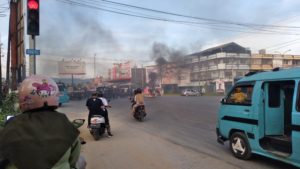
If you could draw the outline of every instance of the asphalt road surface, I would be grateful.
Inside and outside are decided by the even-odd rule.
[[[129,115],[130,109],[130,104],[128,99],[117,99],[111,101],[112,108],[108,111],[114,136],[111,138],[104,137],[97,141],[93,140],[86,127],[86,124],[80,128],[81,134],[86,140],[87,144],[83,145],[82,152],[88,163],[88,169],[98,169],[102,168],[109,169],[206,169],[230,169],[234,168],[251,169],[255,168],[260,169],[293,169],[296,167],[274,160],[256,155],[248,161],[239,160],[233,157],[228,147],[228,143],[223,146],[217,143],[215,129],[217,114],[221,97],[194,97],[172,96],[163,96],[165,97],[146,98],[146,110],[148,114],[145,122],[139,122],[135,120]],[[70,119],[81,118],[87,118],[87,110],[85,106],[85,101],[74,101],[62,106],[59,111],[66,113]]]

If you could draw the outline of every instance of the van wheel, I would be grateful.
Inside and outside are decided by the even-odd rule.
[[[240,132],[234,132],[230,137],[230,144],[229,142],[230,149],[234,156],[237,158],[244,160],[246,160],[250,158],[252,154],[250,146],[248,142],[248,140],[244,133]]]

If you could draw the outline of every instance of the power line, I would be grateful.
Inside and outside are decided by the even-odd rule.
[[[294,45],[299,43],[300,42],[296,42],[282,46],[281,46],[270,50],[272,51],[280,49],[285,47]]]
[[[105,2],[109,4],[113,4],[119,6],[123,6],[131,8],[143,10],[157,13],[170,15],[184,17],[184,18],[195,19],[205,21],[205,22],[201,24],[212,25],[219,25],[220,27],[224,27],[224,25],[237,26],[241,27],[245,27],[245,26],[251,29],[255,29],[256,30],[269,32],[278,33],[286,33],[284,32],[280,32],[277,30],[286,31],[296,31],[294,30],[285,30],[288,28],[298,28],[296,27],[285,26],[271,25],[264,25],[264,27],[268,27],[268,29],[276,29],[274,30],[269,30],[263,29],[262,25],[257,25],[259,24],[253,25],[255,24],[249,24],[243,23],[232,22],[217,20],[213,19],[201,18],[193,16],[189,16],[185,15],[172,13],[146,8],[130,5],[122,3],[115,2],[111,1],[103,0],[101,2]],[[99,0],[88,0],[89,3],[97,3],[98,6],[99,4]],[[100,4],[101,6],[102,4],[102,3]],[[289,32],[292,33],[294,32]]]
[[[287,28],[292,28],[299,29],[300,27],[296,26],[289,26],[273,25],[261,24],[245,23],[229,21],[220,20],[208,18],[192,16],[175,13],[158,10],[147,8],[142,7],[128,4],[122,3],[106,0],[100,0],[102,1],[113,4],[122,5],[120,6],[125,6],[138,9],[155,12],[165,14],[176,16],[177,16],[194,19],[209,21],[214,22],[229,24],[232,24],[241,26],[245,26],[266,27]],[[89,0],[92,1],[96,1],[94,0]]]
[[[206,25],[207,23],[194,22],[190,21],[175,20],[173,19],[161,18],[150,16],[148,14],[148,16],[137,14],[131,13],[127,13],[123,11],[117,11],[109,9],[98,7],[88,4],[76,1],[77,0],[57,0],[57,1],[71,5],[89,8],[95,9],[118,14],[124,15],[141,18],[146,19],[161,21],[174,23],[181,24],[185,25],[192,26]],[[218,26],[210,25],[209,28],[218,30],[222,30],[236,32],[240,32],[258,34],[276,34],[295,35],[300,35],[300,34],[296,33],[280,32],[273,31],[267,30],[259,30],[262,31],[268,31],[266,32],[257,32],[245,31],[237,28],[231,27],[229,29],[223,26]],[[203,27],[205,26],[200,26]]]
[[[266,49],[268,49],[280,46],[285,45],[298,41],[300,41],[300,38],[299,38],[297,39],[296,39],[289,41],[281,43],[276,44],[265,48]],[[300,43],[300,42],[296,42],[299,43]]]

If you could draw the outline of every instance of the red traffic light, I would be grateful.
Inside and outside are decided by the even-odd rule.
[[[39,6],[38,2],[34,0],[29,0],[28,3],[28,8],[31,10],[38,10]]]

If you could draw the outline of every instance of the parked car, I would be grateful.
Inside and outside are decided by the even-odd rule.
[[[192,89],[186,89],[182,91],[181,95],[184,96],[200,96],[201,95],[199,91]]]

